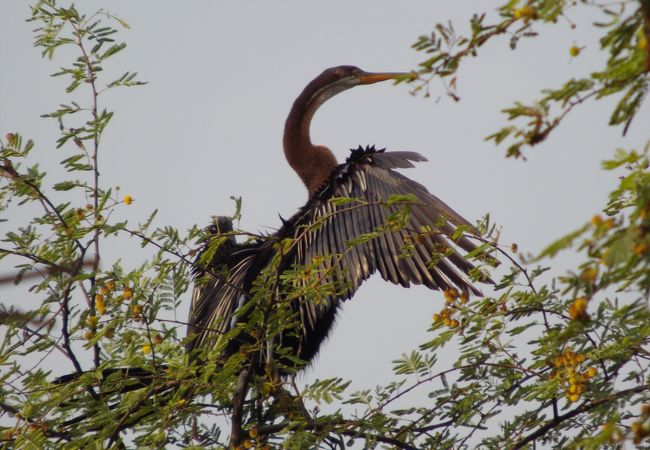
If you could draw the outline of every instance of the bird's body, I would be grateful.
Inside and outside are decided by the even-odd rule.
[[[386,152],[370,147],[353,150],[345,163],[337,165],[333,154],[327,147],[311,144],[309,125],[316,110],[328,97],[357,84],[367,76],[367,83],[394,78],[396,74],[367,74],[352,66],[341,66],[327,70],[308,85],[293,105],[285,126],[284,153],[289,163],[301,178],[309,193],[308,202],[274,234],[265,239],[246,244],[228,243],[230,251],[215,255],[208,265],[222,276],[205,276],[205,270],[197,271],[203,280],[196,285],[189,319],[190,349],[212,347],[239,322],[245,319],[237,313],[250,298],[250,290],[255,279],[277,254],[277,243],[287,239],[293,240],[276,269],[278,274],[304,267],[317,274],[317,288],[327,285],[332,288],[323,296],[306,295],[291,301],[291,307],[300,321],[300,331],[281,336],[283,346],[290,348],[294,355],[304,361],[311,361],[330,332],[342,301],[351,298],[361,283],[377,271],[387,281],[407,287],[413,284],[422,284],[432,289],[455,289],[479,295],[467,275],[474,268],[460,253],[475,250],[475,245],[461,231],[476,232],[475,228],[420,184],[393,170],[413,167],[412,161],[427,161],[415,152]],[[225,351],[226,356],[237,350],[247,336],[232,337]],[[402,228],[389,223],[404,214]],[[307,279],[295,289],[307,289],[312,279]],[[400,195],[403,201],[387,204]],[[331,201],[338,198],[350,199],[342,202]]]

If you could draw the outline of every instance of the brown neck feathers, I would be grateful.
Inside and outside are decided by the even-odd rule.
[[[285,124],[283,143],[285,156],[290,165],[300,177],[307,188],[311,197],[325,182],[338,163],[332,152],[326,147],[312,144],[310,136],[310,127],[311,121],[317,109],[327,97],[321,87],[321,83],[316,83],[317,79],[309,84],[296,100],[293,105]]]

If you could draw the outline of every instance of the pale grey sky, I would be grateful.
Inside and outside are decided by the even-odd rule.
[[[77,4],[87,12],[103,7],[125,19],[132,27],[118,35],[129,43],[126,51],[108,62],[108,72],[137,71],[148,86],[111,92],[100,102],[117,113],[105,136],[101,152],[101,172],[105,180],[133,196],[136,203],[119,211],[133,223],[144,220],[153,209],[159,208],[158,225],[168,224],[181,228],[208,223],[210,215],[232,213],[231,195],[244,197],[242,228],[253,232],[279,226],[278,212],[288,218],[306,199],[306,190],[284,160],[280,145],[284,120],[293,101],[305,85],[326,67],[350,63],[370,71],[409,71],[425,58],[409,48],[419,35],[431,32],[436,22],[451,20],[463,31],[471,15],[501,3],[494,1],[422,1],[400,2],[377,0],[306,2],[297,0],[232,2],[86,1]],[[536,252],[557,237],[583,224],[605,204],[606,196],[616,182],[616,175],[599,171],[600,161],[612,155],[615,147],[641,148],[648,137],[649,109],[647,104],[624,139],[619,128],[607,127],[611,100],[577,109],[547,142],[527,152],[528,162],[504,159],[504,151],[483,140],[506,122],[500,111],[516,100],[530,101],[538,96],[539,90],[594,71],[603,58],[588,22],[596,17],[577,13],[570,17],[579,25],[572,30],[567,23],[537,29],[551,34],[520,43],[519,52],[509,51],[506,38],[489,45],[458,74],[459,103],[443,95],[441,84],[433,82],[431,99],[409,96],[407,87],[381,84],[353,89],[329,101],[316,116],[312,128],[313,141],[329,146],[342,162],[350,148],[371,143],[388,149],[419,151],[430,161],[403,173],[421,183],[472,222],[487,212],[502,227],[503,242],[517,242],[522,250]],[[392,360],[426,340],[432,314],[443,306],[442,294],[419,288],[405,290],[372,278],[346,307],[334,332],[305,379],[335,375],[354,379],[357,388],[389,381]],[[0,133],[17,131],[36,140],[35,154],[49,173],[58,173],[56,166],[69,152],[53,148],[57,133],[55,121],[38,118],[67,100],[63,93],[64,80],[47,76],[68,60],[44,61],[31,45],[33,24],[24,22],[30,11],[23,0],[4,0],[0,5]],[[120,248],[106,248],[104,268],[119,257],[128,265],[135,265],[142,254],[133,239]],[[0,291],[2,303],[21,303],[26,298],[15,289]],[[571,45],[586,46],[578,59],[568,57]],[[12,218],[0,225],[0,233],[5,234]]]

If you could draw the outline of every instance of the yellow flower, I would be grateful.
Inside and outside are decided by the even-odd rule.
[[[105,314],[105,309],[104,296],[98,293],[95,297],[95,308],[98,314],[101,315]]]
[[[569,52],[571,57],[578,57],[582,49],[581,48],[576,46],[577,45],[574,45],[570,47]]]
[[[133,305],[131,309],[133,314],[136,315],[137,315],[141,314],[142,310],[142,307],[139,305]]]
[[[101,286],[99,290],[99,293],[102,295],[107,295],[110,291],[109,287],[105,286]]]
[[[449,288],[444,291],[444,297],[446,301],[446,302],[450,303],[454,301],[458,298],[459,294],[457,289],[453,288]]]
[[[598,274],[598,268],[596,267],[588,267],[584,269],[580,275],[580,278],[584,281],[593,281],[597,278]]]
[[[597,374],[597,368],[595,367],[589,367],[586,372],[585,374],[588,378],[592,378],[596,376]]]
[[[257,437],[259,433],[257,429],[258,428],[251,428],[249,431],[249,435],[253,438]]]
[[[90,327],[93,327],[97,325],[99,320],[98,317],[93,315],[89,315],[86,319],[86,325]]]
[[[458,327],[459,326],[459,322],[457,320],[453,319],[451,321],[450,319],[449,327],[454,328]]]
[[[178,405],[181,406],[182,406],[186,403],[186,399],[179,399],[178,401]]]
[[[529,20],[537,18],[537,9],[529,5],[527,5],[520,8],[517,8],[514,12],[514,18],[519,19]]]
[[[579,394],[571,394],[567,393],[566,395],[567,399],[571,402],[575,402],[579,400],[580,396]]]
[[[432,318],[434,323],[440,322],[442,319],[441,315],[437,313],[434,313]]]
[[[150,354],[152,351],[152,349],[151,345],[147,344],[144,344],[142,347],[142,352],[145,354]]]
[[[597,227],[601,225],[602,225],[603,221],[602,216],[601,216],[597,214],[592,217],[591,222],[593,226]]]
[[[578,320],[588,318],[588,316],[586,313],[588,302],[587,298],[583,297],[579,297],[573,301],[570,305],[568,309],[568,314],[572,320]],[[568,360],[573,359],[572,357]]]
[[[641,413],[645,416],[650,416],[650,404],[643,404],[641,408]]]
[[[584,384],[585,383],[579,382],[581,383],[574,384],[570,386],[570,392],[572,393],[579,394],[579,395],[583,393],[585,389]]]
[[[608,257],[609,253],[609,249],[604,249],[601,253],[599,262],[604,265],[608,265],[609,264]]]
[[[95,335],[94,332],[90,331],[88,331],[84,334],[84,338],[87,340],[91,340]]]
[[[126,287],[123,290],[122,297],[124,300],[128,300],[132,298],[132,291],[130,288]]]
[[[124,196],[123,200],[126,205],[131,205],[133,201],[133,197],[131,195],[128,195]]]
[[[636,255],[641,256],[646,253],[647,249],[647,244],[644,242],[638,242],[638,243],[634,245],[634,249],[633,250]]]

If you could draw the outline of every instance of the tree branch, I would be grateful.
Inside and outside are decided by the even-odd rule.
[[[650,385],[646,384],[614,393],[605,397],[590,403],[586,402],[574,409],[549,421],[535,431],[514,444],[510,449],[515,450],[521,449],[530,443],[543,436],[549,431],[566,421],[581,414],[589,411],[599,406],[629,395],[650,390]]]

